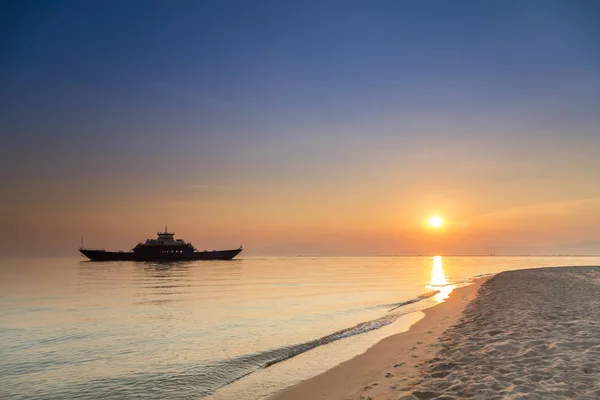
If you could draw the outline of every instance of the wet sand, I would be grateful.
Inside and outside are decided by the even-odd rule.
[[[426,310],[426,316],[406,332],[383,340],[363,354],[320,375],[280,392],[270,399],[420,399],[568,399],[600,399],[600,267],[560,267],[503,272],[485,281],[454,291],[446,302]]]
[[[270,396],[268,400],[342,399],[397,399],[401,389],[418,382],[419,376],[419,366],[442,346],[436,340],[445,330],[458,321],[464,308],[475,296],[479,287],[487,278],[477,279],[472,285],[454,290],[446,301],[423,311],[426,316],[412,326],[409,331],[386,338],[373,346],[364,353],[347,361],[324,373]]]

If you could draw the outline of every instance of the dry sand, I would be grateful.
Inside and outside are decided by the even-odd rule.
[[[314,399],[467,399],[600,399],[600,267],[560,267],[503,272],[486,281],[454,291],[448,301],[424,311],[427,315],[407,332],[387,338],[360,355],[322,374],[276,394],[271,400]],[[482,284],[476,299],[465,307]]]
[[[459,322],[441,336],[440,341],[442,348],[422,369],[421,383],[403,388],[405,395],[395,397],[403,399],[456,399],[463,398],[486,399],[600,399],[600,267],[564,267],[502,272],[483,285],[476,300],[468,306]]]
[[[472,285],[454,290],[447,301],[423,311],[427,315],[411,327],[409,331],[386,338],[370,348],[367,352],[349,360],[324,373],[286,389],[270,397],[269,400],[348,399],[397,399],[401,388],[418,382],[419,372],[418,366],[429,358],[437,350],[441,348],[437,339],[445,330],[458,321],[466,305],[473,299],[484,278],[478,280]]]

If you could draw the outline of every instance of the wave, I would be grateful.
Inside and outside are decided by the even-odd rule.
[[[283,347],[279,349],[282,354],[278,357],[264,364],[262,367],[265,368],[288,359],[319,346],[327,344],[340,339],[368,332],[377,329],[395,322],[398,318],[405,314],[390,314],[374,320],[363,322],[349,328],[344,329],[323,337],[307,342],[290,346]],[[420,295],[412,299],[398,303],[385,305],[394,307],[387,311],[389,312],[393,311],[401,307],[418,302],[425,299],[432,297],[441,291],[434,290]]]
[[[276,364],[292,358],[317,347],[328,344],[341,339],[364,333],[381,328],[394,322],[407,313],[392,313],[377,319],[363,322],[311,341],[262,351],[230,359],[220,360],[204,366],[202,374],[206,377],[219,378],[220,384],[218,388],[228,385],[259,369],[268,368]],[[394,306],[388,312],[392,311],[407,305],[415,303],[433,296],[440,291],[435,290],[420,295],[412,299],[398,303],[378,306],[385,307]],[[217,389],[212,387],[212,391]]]
[[[344,338],[374,330],[390,324],[400,317],[400,314],[395,314],[382,317],[378,319],[361,323],[349,328],[344,329],[329,335],[307,342],[285,347],[279,349],[278,356],[266,363],[261,367],[266,368],[278,363],[289,359],[312,349],[332,342]]]
[[[386,306],[393,307],[387,311],[389,312],[393,311],[401,307],[418,302],[420,301],[434,296],[441,292],[438,290],[434,290],[420,295],[412,299],[402,302],[393,304],[389,304]]]

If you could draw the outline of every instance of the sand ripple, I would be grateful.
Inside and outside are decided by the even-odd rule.
[[[460,321],[440,337],[441,349],[434,358],[424,364],[422,380],[414,386],[403,388],[400,399],[561,399],[565,398],[600,399],[600,267],[567,267],[503,272],[489,280],[481,287],[478,297],[466,309]]]

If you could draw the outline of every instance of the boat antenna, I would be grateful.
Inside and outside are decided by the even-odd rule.
[[[165,225],[165,233],[167,233],[167,225]]]

